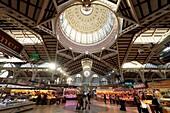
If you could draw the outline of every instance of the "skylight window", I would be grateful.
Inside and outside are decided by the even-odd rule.
[[[111,32],[113,28],[115,16],[113,13],[113,12],[106,8],[101,6],[94,5],[92,8],[94,11],[87,16],[86,13],[84,16],[81,11],[77,11],[77,8],[81,8],[83,6],[76,6],[65,11],[60,15],[60,25],[62,30],[69,39],[76,43],[86,45],[94,44],[99,42],[105,39]],[[75,14],[75,10],[79,15],[76,16],[73,14],[71,14],[71,12],[72,10]],[[103,14],[99,14],[99,11],[102,11]],[[105,10],[106,13],[104,13]],[[96,15],[98,16],[95,16]],[[92,21],[93,20],[95,21]]]
[[[151,43],[156,44],[161,42],[166,38],[166,34],[169,32],[169,28],[152,28],[154,29],[150,29],[139,35],[134,42],[134,44],[147,44]]]
[[[3,30],[10,35],[12,37],[22,44],[25,45],[30,45],[31,44],[32,45],[37,44],[41,44],[42,40],[43,41],[40,36],[41,35],[35,35],[32,33],[26,30]]]

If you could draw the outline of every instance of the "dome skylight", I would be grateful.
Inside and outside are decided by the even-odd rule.
[[[112,10],[106,6],[105,6],[98,4],[93,4],[89,7],[84,7],[81,5],[76,5],[69,7],[60,14],[59,19],[57,24],[61,27],[57,27],[56,31],[59,36],[59,41],[67,48],[72,48],[72,51],[74,51],[82,53],[89,52],[87,53],[92,53],[97,52],[102,50],[102,48],[106,48],[110,46],[115,42],[119,28],[119,24],[118,19]]]

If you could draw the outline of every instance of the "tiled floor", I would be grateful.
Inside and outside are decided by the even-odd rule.
[[[126,111],[121,111],[119,110],[120,106],[115,105],[111,104],[104,104],[104,102],[99,102],[95,100],[92,100],[90,107],[90,109],[83,110],[79,111],[75,111],[76,103],[77,105],[76,101],[70,100],[71,101],[67,101],[66,104],[58,105],[42,105],[34,106],[36,107],[32,110],[24,112],[27,113],[76,113],[74,112],[81,113],[138,113],[136,107],[126,107]]]

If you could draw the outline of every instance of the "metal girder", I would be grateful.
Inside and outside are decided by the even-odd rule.
[[[75,61],[76,60],[77,60],[83,56],[85,54],[81,54],[71,60],[67,61],[69,62],[64,63],[63,67],[65,67],[69,64]]]
[[[143,69],[139,71],[139,74],[143,83],[144,82],[146,81],[145,78],[144,74],[145,72],[143,70]]]
[[[44,0],[44,2],[41,9],[40,13],[37,20],[37,25],[40,23],[44,15],[46,7],[47,7],[49,0]]]
[[[64,53],[56,53],[59,55],[68,59],[74,60],[73,59],[73,57]]]
[[[153,21],[159,17],[161,17],[161,16],[166,14],[170,12],[166,10],[169,8],[170,8],[170,4],[167,5],[162,8],[151,14],[145,18],[141,20],[140,21],[140,25],[138,24],[134,24],[126,28],[119,33],[119,37],[120,36],[132,30],[137,28],[138,27],[148,23],[152,21]]]
[[[119,52],[118,41],[116,41],[117,51],[118,53],[117,58],[118,56],[118,61],[119,73],[121,76],[122,81],[124,81],[123,71],[122,70],[120,62],[120,57]]]
[[[154,46],[151,50],[151,52],[150,52],[148,57],[147,58],[143,63],[145,64],[149,62],[151,58],[154,54],[154,53],[158,53],[156,52],[158,51],[163,47],[165,43],[169,42],[170,37],[170,33],[169,31],[166,35],[166,37],[160,44],[159,42],[155,45],[157,46]],[[156,20],[156,22],[157,22],[157,21]],[[158,43],[159,43],[159,44],[158,45]]]
[[[98,57],[102,60],[103,60],[116,55],[118,54],[114,52],[112,53],[110,53],[101,57]]]
[[[139,24],[135,21],[131,19],[120,14],[117,14],[117,16],[121,18],[130,22],[136,25],[137,25]]]
[[[131,49],[132,45],[136,39],[137,37],[138,36],[150,28],[150,25],[151,27],[153,23],[154,24],[159,23],[157,22],[163,18],[159,18],[161,19],[158,19],[151,24],[147,26],[148,27],[141,29],[143,30],[139,30],[141,31],[137,33],[136,34],[135,38],[134,36],[131,42],[127,52],[125,56],[122,64],[125,62],[126,62],[126,60],[128,56]],[[170,36],[168,38],[167,37],[165,41],[164,39],[165,42],[161,41],[163,42],[160,44],[158,44],[160,45],[155,47],[150,51],[155,51],[156,49],[157,47],[157,49],[161,47],[162,45],[163,47],[163,44],[168,41],[168,39]],[[153,53],[151,53],[145,61],[144,63],[147,63],[153,55]],[[166,16],[166,15],[165,14],[165,16]]]
[[[115,12],[117,12],[119,8],[120,4],[122,0],[118,0],[117,5],[116,3],[116,8]]]
[[[59,43],[57,39],[56,49],[55,60],[55,64],[57,62],[57,58],[58,48],[58,43]]]
[[[92,57],[99,61],[103,63],[109,67],[113,69],[114,69],[114,66],[105,61],[100,59],[100,58],[93,54],[90,54]]]
[[[82,68],[83,67],[77,67],[79,68],[75,68],[68,72],[70,72],[71,73]]]
[[[36,27],[47,33],[53,36],[54,37],[56,37],[55,33],[52,33],[54,32],[45,27],[40,25],[39,25]]]
[[[132,35],[133,38],[132,38],[127,51],[126,52],[125,56],[122,63],[123,65],[125,63],[128,56],[132,47],[132,45],[136,39],[137,37],[136,35],[135,37]]]
[[[107,73],[98,68],[97,68],[93,66],[92,69],[94,69],[100,72],[100,73],[104,73],[102,74],[107,75]]]
[[[160,77],[164,79],[166,79],[166,73],[162,72],[162,70],[160,70],[157,72]]]
[[[100,60],[103,52],[103,51],[101,51],[99,56]]]
[[[137,16],[137,14],[133,5],[132,0],[126,0],[128,4],[130,7],[132,14],[132,15],[138,24],[140,24],[139,20]]]
[[[58,50],[57,53],[67,51],[69,49],[66,48],[64,49]]]
[[[17,25],[22,27],[22,29],[25,29],[29,31],[33,34],[40,40],[42,44],[46,54],[49,61],[51,61],[51,59],[46,47],[43,41],[42,42],[39,36],[38,37],[39,34],[35,32],[35,31],[28,27],[24,25],[24,24],[17,20],[12,17],[11,17],[7,15],[3,15],[3,18],[9,18],[5,20],[10,21],[10,20],[14,21],[15,24],[15,22],[19,24]]]

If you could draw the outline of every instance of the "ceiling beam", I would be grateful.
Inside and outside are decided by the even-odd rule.
[[[23,27],[21,28],[24,29],[30,32],[34,35],[40,40],[42,44],[46,54],[49,61],[51,61],[51,59],[48,51],[44,43],[44,41],[41,41],[40,37],[41,38],[38,33],[36,33],[33,29],[28,27],[19,21],[10,16],[6,15],[3,14],[3,18],[9,18],[5,20],[12,22],[10,21],[13,21],[13,23],[18,23],[18,27],[19,26]]]
[[[37,20],[37,25],[40,23],[44,15],[45,11],[45,10],[47,7],[49,0],[44,0],[40,13]]]
[[[136,29],[136,28],[145,24],[147,24],[154,21],[156,19],[170,12],[166,10],[169,8],[170,8],[170,4],[169,4],[165,6],[155,12],[151,14],[145,18],[141,20],[140,21],[140,25],[138,24],[134,24],[122,30],[119,34],[119,36],[120,36],[134,29]]]
[[[117,12],[120,6],[120,4],[122,0],[118,0],[118,3],[117,1],[115,12]]]
[[[130,7],[132,15],[138,24],[140,24],[139,20],[137,16],[137,14],[133,5],[132,0],[126,0],[128,4]]]
[[[68,59],[74,60],[73,59],[73,57],[67,54],[63,53],[56,53],[59,55]]]
[[[133,35],[132,34],[131,42],[130,42],[127,50],[125,56],[121,65],[125,63],[129,54],[132,47],[132,45],[136,39],[138,37]]]
[[[73,59],[68,61],[69,62],[64,63],[63,67],[65,67],[76,60],[77,60],[83,56],[85,55],[83,54],[81,54],[77,56]]]
[[[113,52],[114,53],[110,53],[101,57],[100,59],[103,60],[111,57],[117,55],[117,53]]]
[[[93,66],[91,70],[94,70],[92,69],[97,70],[95,71],[94,72],[98,71],[97,72],[98,74],[98,72],[103,75],[107,75],[107,73],[102,70],[100,70],[100,69]]]
[[[109,67],[113,69],[114,69],[114,66],[109,63],[105,61],[100,59],[100,58],[93,54],[90,54],[90,56],[91,56],[97,60],[103,63]]]

